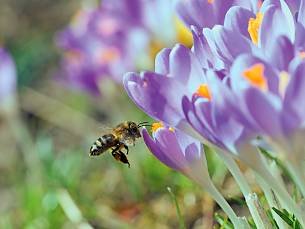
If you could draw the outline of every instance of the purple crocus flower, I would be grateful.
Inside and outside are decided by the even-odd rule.
[[[217,70],[225,70],[227,73],[233,62],[240,54],[249,53],[253,53],[264,59],[270,58],[271,48],[282,44],[277,43],[279,37],[287,36],[287,40],[294,44],[296,50],[303,50],[304,27],[302,25],[302,20],[299,15],[297,23],[294,19],[293,15],[285,1],[268,1],[264,1],[258,11],[240,6],[234,6],[229,9],[225,16],[223,25],[217,25],[212,28],[204,28],[201,32],[198,28],[194,30],[195,37],[199,37],[201,38],[194,41],[198,43],[193,46],[196,47],[200,47],[204,46],[208,51],[208,57],[202,58],[202,51],[198,52],[195,52],[198,57],[204,60],[208,58],[208,60],[213,59],[214,66],[210,66]],[[203,63],[203,67],[207,66]]]
[[[197,140],[176,129],[167,126],[162,123],[154,123],[152,126],[153,133],[151,137],[145,128],[142,132],[145,143],[156,158],[169,167],[183,174],[194,181],[210,194],[214,200],[218,203],[228,216],[236,228],[243,228],[240,221],[230,206],[216,188],[210,178],[208,171],[205,155],[201,143]]]
[[[297,158],[304,158],[304,149],[303,140],[300,134],[305,137],[304,133],[305,113],[305,106],[303,102],[305,94],[301,94],[305,91],[305,86],[303,74],[305,74],[305,63],[300,57],[296,57],[291,61],[287,63],[288,67],[287,71],[280,71],[268,63],[249,54],[238,57],[231,70],[231,81],[232,89],[240,101],[239,108],[242,112],[238,114],[238,118],[242,113],[242,119],[248,121],[243,123],[250,129],[256,129],[261,135],[266,136],[276,141],[287,154],[288,152],[290,159],[294,153]],[[267,113],[272,118],[266,118]]]
[[[199,183],[202,183],[202,177],[208,176],[204,153],[203,148],[200,142],[187,135],[180,131],[173,128],[167,127],[160,123],[154,123],[152,128],[153,132],[153,139],[144,128],[142,133],[145,143],[156,158],[169,167],[180,172]]]
[[[3,48],[0,48],[0,102],[4,102],[5,99],[11,96],[15,93],[16,89],[16,69],[15,64],[9,53]]]

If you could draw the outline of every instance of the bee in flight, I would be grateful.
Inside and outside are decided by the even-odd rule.
[[[89,156],[97,156],[111,149],[111,153],[114,158],[119,161],[126,164],[130,167],[130,165],[126,155],[123,153],[123,149],[125,149],[128,156],[129,149],[128,146],[135,145],[136,138],[141,138],[140,128],[144,126],[152,126],[146,122],[142,122],[138,124],[134,122],[130,121],[126,121],[119,124],[114,128],[112,129],[111,133],[106,134],[97,139],[90,148]]]

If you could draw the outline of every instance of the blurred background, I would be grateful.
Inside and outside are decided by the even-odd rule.
[[[95,158],[88,158],[88,151],[91,144],[102,134],[108,131],[112,127],[125,120],[144,121],[152,121],[130,101],[122,86],[109,80],[103,81],[103,96],[92,96],[78,90],[73,90],[54,76],[60,67],[62,52],[55,44],[56,34],[64,29],[81,6],[81,1],[51,0],[0,0],[0,44],[10,52],[16,64],[18,78],[17,91],[17,106],[11,115],[1,115],[0,124],[0,140],[1,148],[0,171],[0,228],[174,228],[178,228],[178,219],[175,205],[166,188],[171,188],[179,203],[187,228],[212,228],[214,214],[218,209],[208,195],[182,175],[167,168],[153,157],[140,139],[135,147],[130,148],[129,160],[132,168],[115,161],[109,153]],[[209,170],[218,186],[233,206],[238,206],[238,211],[243,211],[243,203],[238,189],[222,164],[214,154],[208,152]]]

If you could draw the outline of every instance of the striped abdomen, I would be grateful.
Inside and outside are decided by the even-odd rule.
[[[93,144],[90,149],[89,155],[92,156],[96,156],[101,154],[106,151],[112,147],[116,146],[119,143],[115,136],[111,134],[106,134],[96,140]]]

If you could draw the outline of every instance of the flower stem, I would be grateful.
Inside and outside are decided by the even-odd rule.
[[[298,161],[288,161],[288,159],[285,163],[288,170],[291,175],[293,180],[298,187],[301,192],[303,196],[304,199],[305,197],[305,176],[303,172],[302,163],[302,161],[296,162]]]
[[[271,209],[274,207],[278,209],[280,209],[281,208],[275,196],[270,187],[265,182],[261,177],[256,174],[256,180],[263,191],[267,201],[270,208]],[[271,210],[271,212],[272,216],[276,222],[279,227],[279,229],[287,229],[286,223],[280,218],[278,214]]]
[[[218,150],[217,152],[224,161],[227,167],[228,168],[235,179],[241,190],[241,191],[245,198],[247,205],[255,223],[258,229],[259,228],[272,228],[272,226],[269,221],[266,214],[260,204],[256,194],[251,192],[251,189],[246,180],[235,161],[232,157],[229,152],[223,152],[222,150]]]
[[[229,218],[233,224],[234,226],[234,228],[241,228],[241,224],[238,217],[237,216],[231,207],[221,194],[217,189],[212,182],[209,182],[210,184],[203,187],[212,197],[216,202],[222,209]]]
[[[252,146],[244,148],[246,152],[243,150],[239,152],[239,158],[257,173],[270,187],[278,197],[280,201],[286,205],[288,211],[289,211],[295,215],[299,220],[303,227],[304,227],[305,217],[305,215],[301,212],[299,207],[296,204],[283,186],[273,177],[268,168],[262,159],[261,155],[258,151],[256,147]]]

